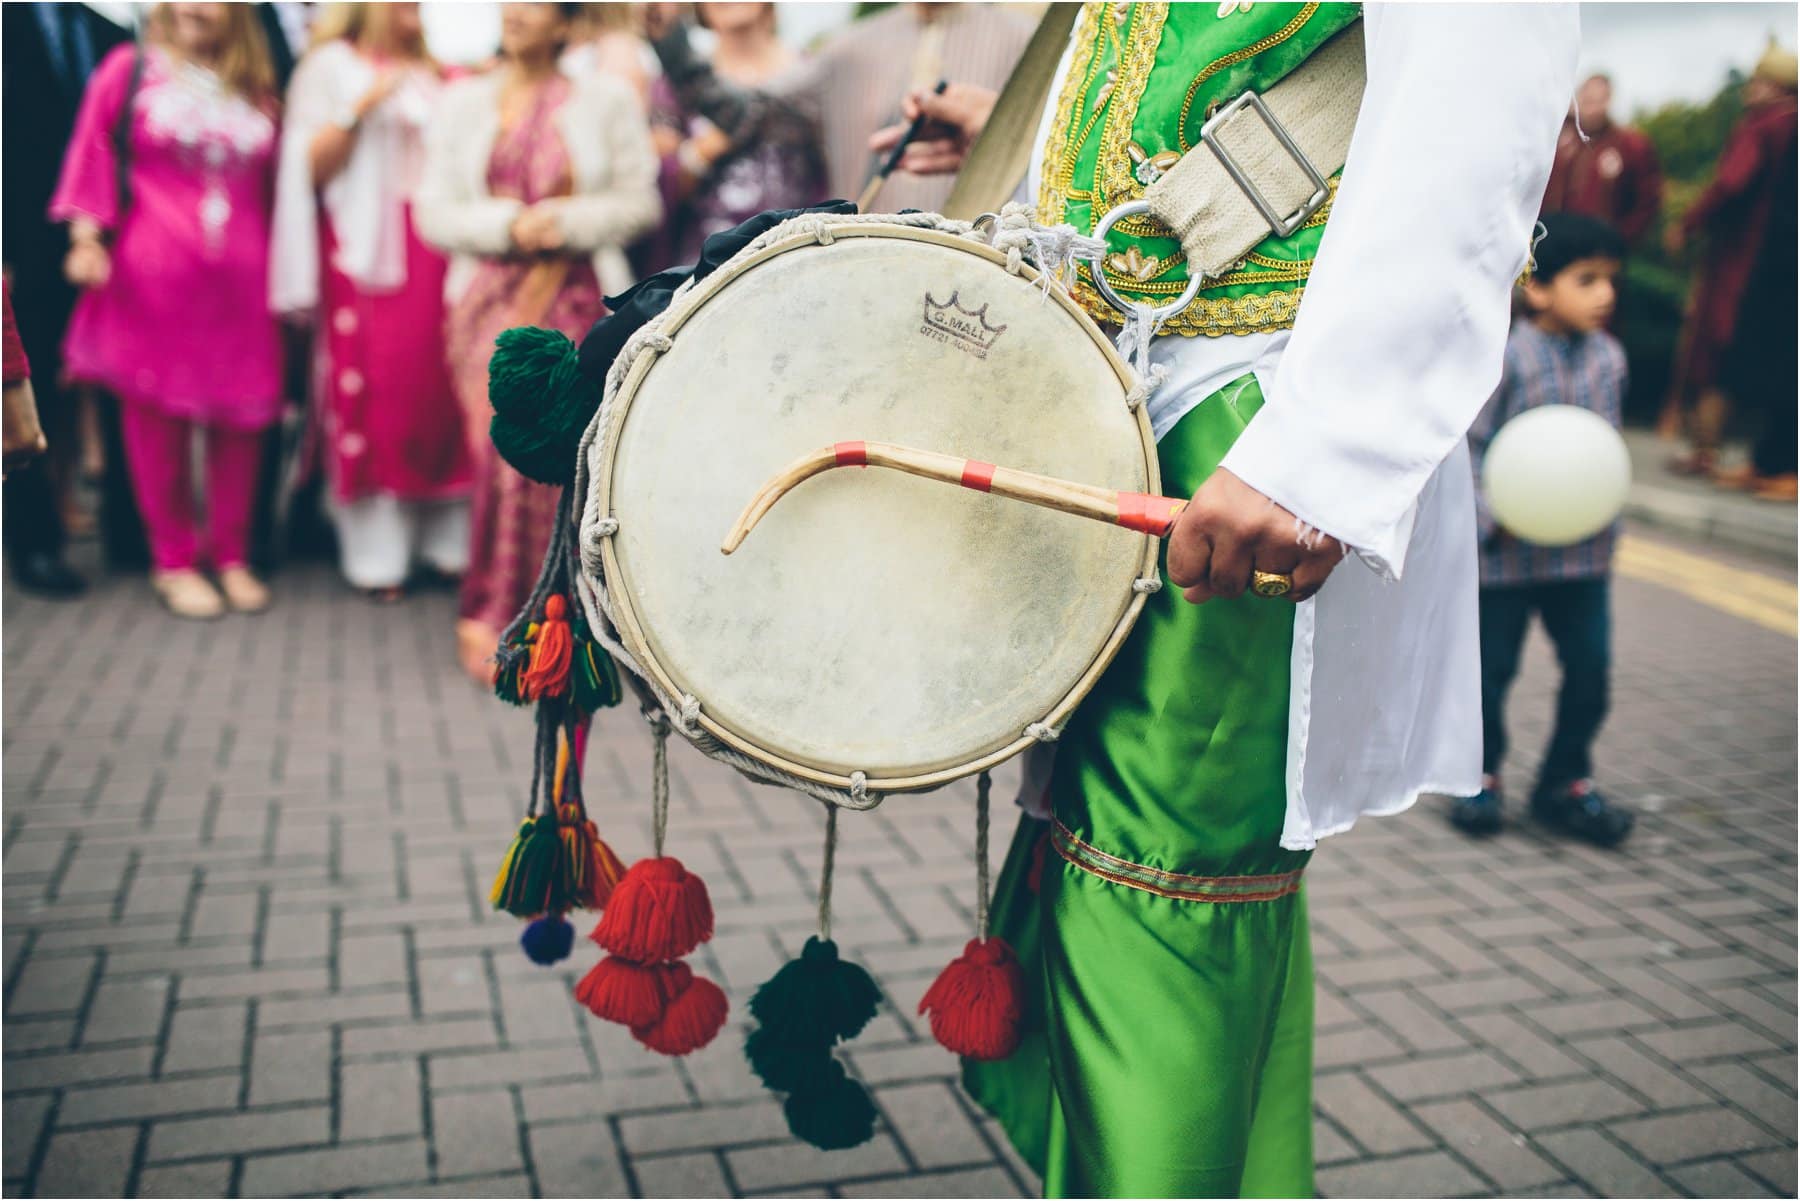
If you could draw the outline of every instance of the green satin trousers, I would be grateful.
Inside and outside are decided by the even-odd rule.
[[[1124,648],[1062,733],[1051,788],[1054,823],[1023,819],[995,889],[993,928],[1018,950],[1030,985],[1022,1047],[1005,1062],[964,1064],[964,1086],[1000,1123],[1052,1196],[1305,1196],[1311,1194],[1312,965],[1301,876],[1308,854],[1280,849],[1293,611],[1289,603],[1250,597],[1192,605],[1168,588],[1152,596]],[[1188,496],[1209,476],[1263,400],[1253,377],[1244,377],[1199,403],[1158,444],[1166,493]]]

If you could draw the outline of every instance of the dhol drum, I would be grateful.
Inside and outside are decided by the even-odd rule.
[[[933,787],[993,766],[1056,732],[1114,655],[1158,579],[1155,537],[982,493],[981,469],[992,463],[1132,493],[1156,493],[1159,484],[1153,437],[1143,409],[1127,401],[1135,378],[1096,325],[1056,287],[959,226],[813,217],[778,228],[682,294],[626,348],[585,442],[575,490],[581,510],[582,597],[615,627],[626,666],[640,674],[689,736],[755,775],[849,801]],[[764,483],[807,451],[856,440],[925,448],[976,460],[962,489],[895,472],[836,470],[810,480],[766,514],[742,548],[723,556],[720,542]]]

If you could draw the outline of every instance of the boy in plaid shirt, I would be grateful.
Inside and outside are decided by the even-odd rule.
[[[1630,833],[1634,815],[1607,802],[1592,782],[1591,746],[1607,712],[1610,658],[1609,577],[1617,524],[1578,544],[1549,548],[1523,542],[1497,526],[1478,487],[1481,655],[1484,720],[1484,788],[1477,796],[1456,799],[1450,813],[1453,823],[1470,834],[1493,834],[1502,826],[1501,764],[1506,751],[1505,702],[1533,614],[1542,620],[1563,669],[1554,728],[1531,800],[1532,813],[1542,822],[1603,846],[1617,845]],[[1526,409],[1553,403],[1593,409],[1618,427],[1627,375],[1624,349],[1606,328],[1613,314],[1624,246],[1619,235],[1603,222],[1571,214],[1548,214],[1534,254],[1534,273],[1522,286],[1525,309],[1510,332],[1501,384],[1470,430],[1469,441],[1478,482],[1487,446],[1500,427]]]

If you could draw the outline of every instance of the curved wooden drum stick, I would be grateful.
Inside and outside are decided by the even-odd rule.
[[[857,466],[883,467],[927,479],[995,494],[1164,538],[1187,503],[1180,499],[1101,488],[950,455],[885,443],[856,441],[837,443],[799,458],[765,484],[732,526],[720,549],[727,556],[737,549],[762,517],[788,492],[806,480],[836,467]]]

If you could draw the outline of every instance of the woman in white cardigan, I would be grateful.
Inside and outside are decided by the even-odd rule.
[[[530,482],[500,460],[488,439],[487,363],[498,332],[520,324],[559,329],[577,341],[604,312],[601,290],[620,292],[631,283],[621,248],[659,220],[658,165],[640,104],[629,85],[600,74],[573,80],[556,69],[577,4],[518,3],[504,6],[502,33],[503,66],[448,88],[427,132],[425,174],[414,204],[421,234],[453,256],[446,284],[448,360],[474,445],[476,464],[470,555],[459,606],[458,645],[464,667],[480,681],[491,680],[491,659],[499,632],[524,602],[545,552],[556,514],[557,490]]]

